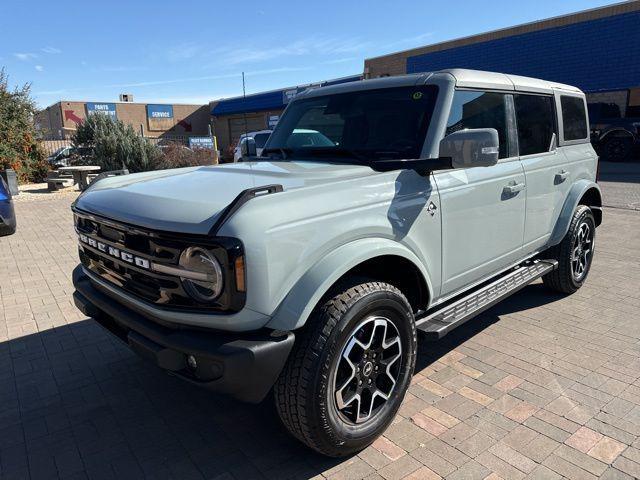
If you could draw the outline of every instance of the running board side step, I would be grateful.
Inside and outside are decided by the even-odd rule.
[[[537,279],[556,269],[558,265],[557,260],[537,260],[528,262],[517,267],[496,280],[441,308],[436,307],[435,311],[427,312],[425,317],[417,319],[416,324],[417,329],[423,332],[428,340],[438,340],[455,328],[466,322]]]

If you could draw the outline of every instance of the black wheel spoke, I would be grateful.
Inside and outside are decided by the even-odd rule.
[[[353,331],[340,357],[335,375],[334,386],[335,407],[352,423],[362,423],[372,418],[390,397],[397,383],[400,367],[402,352],[401,340],[396,326],[387,318],[380,316],[372,316],[360,323]]]

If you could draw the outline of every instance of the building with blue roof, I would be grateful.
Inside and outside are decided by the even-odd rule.
[[[634,0],[490,32],[408,50],[365,60],[364,77],[369,78],[401,74],[433,71],[450,68],[464,68],[493,71],[539,78],[576,86],[586,92],[590,102],[616,103],[623,114],[631,111],[640,116],[640,1]]]
[[[215,133],[222,155],[228,157],[230,153],[229,148],[234,146],[241,135],[247,131],[258,131],[274,127],[289,101],[299,93],[308,89],[361,80],[363,75],[353,75],[351,76],[309,84],[291,87],[249,95],[219,100],[210,104],[210,109]]]

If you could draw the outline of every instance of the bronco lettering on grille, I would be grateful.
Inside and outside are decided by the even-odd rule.
[[[79,234],[79,238],[80,242],[94,248],[107,255],[137,266],[146,269],[150,269],[150,262],[146,259],[135,255],[131,253],[111,246],[87,236],[83,234]]]

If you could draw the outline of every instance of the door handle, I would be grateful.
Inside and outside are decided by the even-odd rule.
[[[504,186],[503,191],[504,193],[509,194],[515,194],[525,189],[525,183],[515,183]]]
[[[557,173],[556,175],[556,179],[558,183],[564,182],[568,177],[570,173],[570,172],[563,170],[562,171]]]

